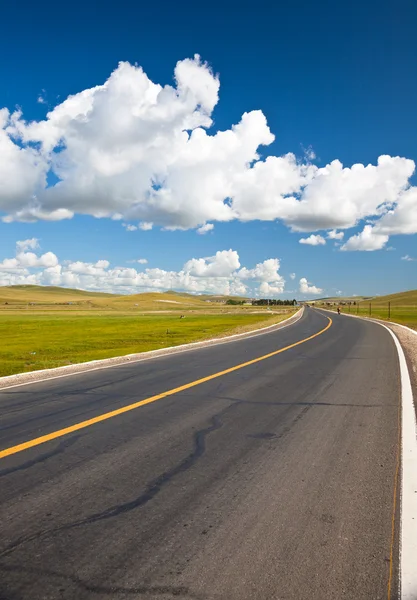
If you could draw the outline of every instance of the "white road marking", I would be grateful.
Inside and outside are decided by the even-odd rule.
[[[397,351],[399,360],[401,383],[401,477],[400,518],[399,587],[399,599],[404,600],[416,600],[417,596],[417,431],[416,414],[409,371],[403,349],[396,335],[389,327],[378,321],[364,318],[364,320],[371,321],[385,328],[393,338]],[[355,315],[342,315],[357,318],[363,318]]]
[[[386,326],[380,323],[382,327],[388,330],[395,342],[399,359],[401,379],[402,422],[401,487],[401,501],[400,506],[401,520],[400,543],[400,600],[415,600],[417,596],[417,432],[416,417],[410,377],[404,352],[396,335]]]

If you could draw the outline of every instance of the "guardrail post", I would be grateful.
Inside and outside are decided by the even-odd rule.
[[[388,319],[390,319],[391,313],[390,300],[388,303]]]
[[[371,301],[369,304],[369,316],[371,316]]]

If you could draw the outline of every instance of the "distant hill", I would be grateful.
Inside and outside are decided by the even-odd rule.
[[[7,286],[0,287],[0,302],[19,303],[42,302],[51,303],[68,302],[70,301],[79,302],[83,300],[89,300],[93,298],[103,298],[114,297],[114,295],[100,292],[90,292],[77,289],[65,288],[53,286],[21,285]]]
[[[404,306],[409,305],[417,305],[417,290],[408,290],[410,291],[401,292],[393,294],[382,296],[377,296],[372,298],[372,303],[377,304],[382,303],[386,304],[389,300],[392,305],[400,305]]]
[[[77,289],[65,288],[54,286],[17,285],[0,287],[0,304],[22,305],[31,303],[47,305],[73,303],[80,305],[88,305],[98,307],[119,309],[136,307],[146,309],[165,310],[185,307],[206,307],[211,304],[223,303],[230,299],[235,300],[250,300],[239,296],[228,296],[204,294],[199,295],[174,291],[142,293],[126,295],[87,291]],[[375,306],[389,302],[393,305],[417,305],[417,289],[384,296],[376,296],[332,297],[310,300],[309,303],[344,302],[372,302]]]
[[[195,298],[206,301],[220,302],[229,300],[248,300],[250,299],[245,297],[239,296],[223,295],[207,294],[193,294],[185,292],[180,292],[172,290],[167,291],[162,294],[169,294],[178,296],[186,298]]]
[[[223,303],[230,299],[244,300],[244,298],[232,296],[197,295],[184,292],[169,291],[165,292],[151,292],[128,295],[94,292],[54,286],[20,285],[0,287],[0,305],[10,305],[20,306],[30,304],[48,306],[71,303],[80,306],[120,310],[137,308],[147,310],[169,310],[194,307],[207,308],[211,304]]]
[[[409,306],[417,305],[417,290],[410,290],[408,291],[382,296],[372,296],[334,297],[322,298],[309,301],[309,303],[343,302],[371,302],[376,306],[382,304],[386,305],[389,301],[393,305]]]
[[[368,300],[373,297],[365,296],[351,296],[353,297],[345,296],[335,296],[333,297],[325,297],[308,301],[308,303],[314,303],[337,302],[346,301],[355,302],[353,301],[360,302],[366,300]]]

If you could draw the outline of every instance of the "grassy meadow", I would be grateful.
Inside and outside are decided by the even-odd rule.
[[[77,290],[62,290],[58,288],[38,288],[34,286],[20,286],[20,289],[0,288],[0,338],[3,342],[0,346],[0,376],[8,375],[151,350],[247,331],[279,322],[294,312],[292,308],[281,308],[271,312],[262,307],[243,306],[235,307],[193,296],[172,293],[123,296],[88,293]]]
[[[313,303],[318,307],[322,306],[336,311],[338,305],[343,313],[354,314],[361,316],[370,316],[374,318],[395,322],[417,329],[417,290],[411,290],[411,291],[383,296],[364,298],[363,297],[341,298],[326,298]],[[331,302],[332,306],[326,304]]]

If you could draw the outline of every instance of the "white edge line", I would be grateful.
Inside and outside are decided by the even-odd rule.
[[[417,592],[417,461],[417,432],[416,419],[411,382],[407,364],[403,349],[395,333],[388,327],[381,323],[377,323],[388,330],[394,340],[398,353],[401,377],[402,430],[402,442],[401,447],[402,453],[400,518],[401,522],[400,541],[400,564],[399,583],[401,600],[415,600]]]
[[[50,369],[31,371],[17,374],[0,378],[0,382],[7,378],[17,378],[27,376],[34,376],[30,381],[0,387],[0,393],[13,388],[40,383],[66,377],[78,375],[104,369],[120,367],[136,363],[177,354],[209,347],[213,345],[219,345],[240,340],[235,338],[252,338],[274,332],[269,330],[274,328],[278,331],[294,324],[300,320],[304,312],[304,305],[295,314],[280,322],[254,331],[253,333],[247,332],[236,334],[222,338],[214,338],[186,344],[158,349],[142,353],[137,353],[144,355],[137,358],[130,358],[138,355],[130,354],[121,356],[75,364]],[[120,359],[122,362],[89,367],[103,361],[115,361]],[[58,373],[59,370],[76,368],[81,367],[80,369],[69,373]],[[52,375],[38,380],[35,375],[49,372]]]
[[[396,334],[386,325],[373,319],[364,319],[375,323],[385,328],[393,338],[398,353],[401,382],[401,475],[400,510],[400,542],[399,597],[403,600],[416,600],[417,594],[417,466],[417,424],[410,376],[404,352]],[[361,319],[362,317],[355,315],[342,315]]]

